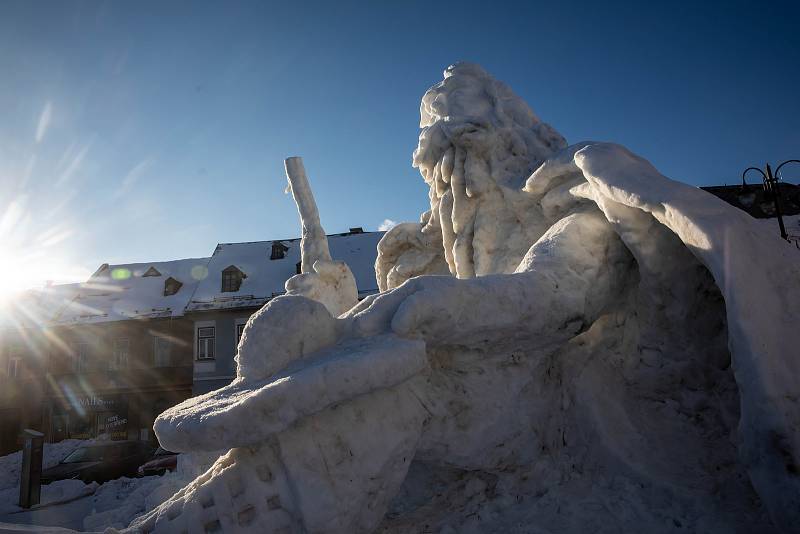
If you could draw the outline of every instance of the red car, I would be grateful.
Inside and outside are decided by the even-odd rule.
[[[166,450],[159,446],[153,455],[152,459],[142,465],[138,469],[138,476],[162,475],[169,471],[176,471],[177,467],[177,453]]]

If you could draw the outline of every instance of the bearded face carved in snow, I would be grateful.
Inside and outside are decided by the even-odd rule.
[[[210,470],[131,527],[164,532],[221,528],[228,531],[369,532],[379,526],[406,532],[437,521],[442,528],[506,531],[511,523],[545,531],[586,532],[598,524],[597,502],[612,510],[601,521],[612,531],[756,531],[763,528],[795,532],[800,521],[800,482],[795,478],[800,451],[799,364],[800,330],[785,318],[800,316],[800,290],[775,281],[800,276],[800,271],[778,238],[760,233],[746,215],[699,190],[663,177],[649,163],[616,144],[586,143],[570,146],[505,86],[476,65],[458,64],[445,70],[445,79],[425,93],[421,107],[421,135],[413,160],[430,187],[431,210],[417,223],[402,224],[387,233],[380,244],[376,272],[381,291],[337,317],[303,293],[303,284],[288,282],[293,294],[274,299],[249,320],[239,347],[237,379],[229,386],[173,407],[159,417],[154,428],[163,446],[178,451],[231,449]],[[430,473],[447,467],[462,474],[445,481],[438,519],[425,515],[413,483],[403,483],[412,460]],[[454,496],[466,477],[493,477],[498,489],[483,509],[469,514]],[[389,520],[382,517],[397,493],[411,496]],[[468,526],[474,514],[495,522]]]
[[[382,257],[376,268],[382,291],[395,286],[417,274],[449,272],[461,278],[497,273],[512,273],[532,243],[545,232],[549,225],[529,195],[520,194],[526,179],[546,158],[567,145],[564,138],[540,119],[508,86],[490,76],[478,65],[461,63],[447,68],[443,81],[425,92],[420,108],[420,134],[418,148],[414,151],[413,166],[418,167],[429,188],[431,210],[423,214],[421,226],[408,223],[395,229],[382,245]],[[402,261],[398,256],[413,248],[413,252]]]

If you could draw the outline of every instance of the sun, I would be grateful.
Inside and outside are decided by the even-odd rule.
[[[6,310],[28,290],[45,288],[49,285],[81,281],[88,277],[87,269],[73,265],[63,256],[63,243],[68,236],[67,232],[27,235],[6,231],[5,225],[0,222],[0,305]]]

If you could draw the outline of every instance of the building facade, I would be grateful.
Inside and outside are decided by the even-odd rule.
[[[44,431],[47,442],[71,438],[88,439],[105,433],[112,439],[156,440],[151,429],[156,415],[185,399],[224,386],[235,377],[238,340],[249,317],[272,298],[284,293],[284,282],[300,270],[300,239],[219,244],[211,257],[161,262],[101,266],[86,283],[55,286],[26,293],[7,317],[0,336],[0,456],[19,448],[18,436],[24,427]],[[355,275],[360,298],[378,291],[374,272],[377,244],[384,232],[352,231],[328,237],[332,258],[346,261]]]
[[[166,408],[190,397],[192,386],[192,323],[183,317],[184,310],[199,280],[192,275],[205,269],[208,257],[146,264],[104,265],[83,284],[70,285],[68,292],[61,285],[25,294],[6,318],[0,350],[0,366],[5,371],[0,378],[0,389],[3,393],[0,403],[0,455],[18,448],[18,434],[24,428],[32,428],[43,432],[49,442],[70,438],[85,439],[107,434],[113,439],[132,439],[153,440],[152,427],[155,416]]]

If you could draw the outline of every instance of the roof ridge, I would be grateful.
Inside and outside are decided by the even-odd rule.
[[[263,243],[270,243],[278,241],[284,242],[291,241],[297,241],[302,239],[302,237],[294,237],[296,238],[274,239],[270,239],[253,241],[239,242],[222,242],[217,244],[217,246],[226,245],[239,245]],[[371,234],[386,233],[382,230],[374,230],[376,231],[350,232],[345,232],[326,234],[326,237],[344,237],[362,235]]]

